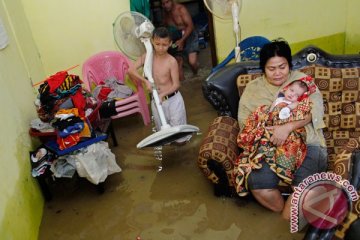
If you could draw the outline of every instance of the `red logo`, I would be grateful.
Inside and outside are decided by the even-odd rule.
[[[304,218],[306,219],[308,223],[317,228],[322,229],[330,229],[336,226],[342,222],[350,209],[349,200],[347,195],[342,188],[337,186],[332,182],[323,182],[316,183],[310,186],[304,192],[301,201],[301,206]]]

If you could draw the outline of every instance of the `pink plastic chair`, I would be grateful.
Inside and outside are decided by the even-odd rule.
[[[120,82],[124,84],[127,71],[130,63],[127,57],[119,52],[115,51],[106,51],[95,54],[86,60],[82,67],[82,71],[83,81],[87,90],[91,91],[93,85],[97,85],[102,82],[108,79],[115,78]],[[142,116],[144,124],[147,125],[150,123],[150,117],[149,110],[144,91],[142,84],[140,82],[136,84],[136,92],[132,95],[124,99],[115,101],[116,111],[118,113],[110,118],[114,119],[124,117],[136,113],[140,113]]]

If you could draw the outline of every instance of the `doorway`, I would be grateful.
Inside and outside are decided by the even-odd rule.
[[[215,67],[217,64],[217,57],[215,43],[212,14],[208,11],[204,4],[203,0],[172,0],[175,2],[183,4],[189,12],[192,18],[195,28],[199,34],[199,39],[200,51],[209,51],[208,57],[210,56],[211,63],[211,67]],[[132,9],[145,15],[147,15],[155,26],[160,26],[162,21],[162,15],[161,0],[130,0],[131,9]],[[147,8],[150,8],[150,13],[149,11]]]

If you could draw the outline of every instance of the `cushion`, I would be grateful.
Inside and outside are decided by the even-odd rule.
[[[360,138],[352,138],[343,148],[338,155],[335,161],[334,170],[335,173],[339,175],[344,179],[348,179],[360,177],[353,172],[357,170],[352,166],[356,160],[353,160],[353,157],[358,157],[360,153],[359,154],[358,150],[360,146]],[[360,214],[360,199],[358,199],[353,205],[352,212],[356,214],[358,217]],[[360,193],[360,191],[358,188],[358,193]]]
[[[359,93],[360,89],[360,82],[359,78],[360,68],[329,68],[320,66],[316,66],[304,67],[301,71],[313,77],[317,86],[323,95],[325,112],[325,123],[329,131],[333,130],[346,129],[360,131],[360,105],[358,102],[360,99]]]
[[[328,170],[333,170],[335,158],[340,152],[343,146],[352,138],[358,138],[360,135],[360,116],[359,118],[360,109],[359,100],[360,82],[359,78],[360,68],[331,68],[313,65],[299,70],[313,77],[317,85],[323,96],[325,114],[324,116],[324,120],[327,127],[324,130],[324,134],[329,155]]]
[[[238,149],[236,141],[239,130],[238,124],[236,120],[230,117],[225,116],[221,116],[214,119],[214,120],[209,127],[208,132],[203,141],[199,152],[198,161],[198,165],[206,177],[216,184],[219,182],[219,178],[209,167],[207,161],[210,159],[214,160],[221,164],[226,172],[230,184],[232,186],[231,175],[233,168],[233,160],[237,158],[238,153]]]
[[[256,73],[254,74],[243,74],[238,76],[236,84],[237,84],[238,91],[240,98],[246,86],[246,84],[252,80],[253,80],[262,75],[262,73]]]

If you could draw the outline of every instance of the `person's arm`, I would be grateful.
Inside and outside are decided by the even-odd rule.
[[[145,59],[145,55],[143,55],[136,60],[135,63],[130,64],[130,66],[128,70],[128,73],[132,81],[140,81],[146,84],[148,91],[152,92],[152,87],[150,82],[141,75],[139,74],[138,69],[141,69],[139,68],[143,67]]]
[[[306,115],[304,120],[300,120],[291,122],[281,125],[267,127],[267,129],[273,129],[273,134],[270,139],[270,140],[274,145],[279,146],[284,144],[286,140],[290,133],[296,129],[303,127],[307,124],[311,122],[312,118],[311,114],[307,114],[309,115]]]
[[[253,91],[252,90],[253,88],[250,83],[245,89],[245,90],[242,94],[239,101],[238,111],[238,115],[237,118],[240,130],[241,132],[245,126],[246,121],[248,117],[252,112],[251,108],[250,110],[249,107],[249,101],[251,101],[253,95],[252,94]]]
[[[161,94],[159,94],[160,101],[162,101],[163,97],[173,93],[179,89],[180,87],[179,72],[178,65],[176,59],[172,58],[171,58],[169,67],[170,69],[170,76],[172,81],[171,87],[170,87],[164,91],[161,91]]]
[[[177,40],[175,44],[177,45],[179,50],[181,50],[185,47],[184,46],[186,40],[190,35],[194,29],[194,27],[190,13],[188,11],[185,6],[182,6],[180,9],[182,20],[185,27],[183,30],[184,31],[182,35],[181,39]]]

